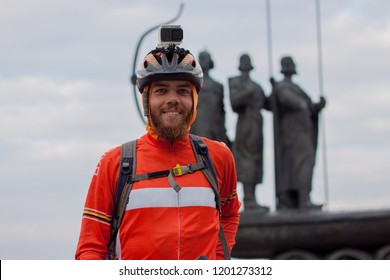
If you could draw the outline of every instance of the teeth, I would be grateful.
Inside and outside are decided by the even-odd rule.
[[[165,112],[165,114],[176,115],[180,114],[178,113],[180,112]]]

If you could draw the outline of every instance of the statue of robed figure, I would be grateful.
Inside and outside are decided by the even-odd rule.
[[[207,51],[203,51],[199,53],[198,60],[202,68],[204,77],[203,78],[203,84],[202,89],[198,96],[197,118],[191,127],[191,133],[225,143],[230,149],[231,143],[226,133],[225,122],[224,94],[223,85],[210,76],[209,71],[214,68],[214,63],[209,52]]]
[[[238,181],[243,183],[244,193],[244,202],[245,210],[254,210],[265,213],[269,211],[269,207],[257,204],[255,195],[256,185],[263,182],[263,118],[261,112],[262,109],[270,110],[270,105],[269,101],[260,85],[252,80],[249,73],[253,68],[250,58],[248,54],[243,54],[240,58],[240,62],[239,69],[241,73],[239,76],[229,78],[230,100],[233,111],[238,114],[236,130],[236,135],[232,149],[236,164]]]
[[[276,210],[283,210],[293,209],[306,210],[320,210],[322,206],[311,203],[310,195],[312,188],[312,183],[313,171],[315,163],[318,133],[318,119],[320,111],[325,107],[326,101],[322,96],[319,103],[313,103],[309,96],[305,93],[303,89],[292,81],[292,76],[297,73],[295,68],[295,64],[292,58],[288,56],[281,59],[281,73],[284,74],[284,80],[277,82],[271,78],[272,89],[271,100],[274,122],[275,175]]]

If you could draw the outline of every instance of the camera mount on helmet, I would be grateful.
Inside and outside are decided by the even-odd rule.
[[[183,37],[183,30],[181,26],[182,25],[161,25],[159,29],[159,43],[156,48],[168,48],[180,45],[182,43]]]

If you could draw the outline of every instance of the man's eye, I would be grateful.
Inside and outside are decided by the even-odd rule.
[[[164,88],[157,88],[155,91],[155,92],[160,93],[165,93],[166,91],[166,89]]]
[[[191,92],[189,90],[185,89],[180,89],[179,92],[180,94],[185,95],[189,94]]]

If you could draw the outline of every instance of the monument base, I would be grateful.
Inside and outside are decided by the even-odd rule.
[[[238,258],[292,259],[390,259],[390,209],[379,210],[335,212],[321,211],[302,211],[288,210],[260,214],[255,211],[245,211],[241,213],[240,223],[236,238],[236,244],[233,249],[232,256]]]

